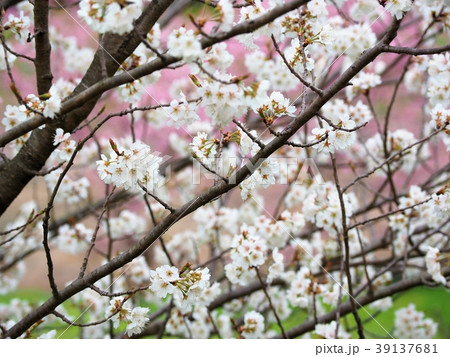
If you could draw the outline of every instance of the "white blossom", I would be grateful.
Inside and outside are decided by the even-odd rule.
[[[446,280],[444,276],[442,275],[441,271],[441,267],[439,261],[439,249],[432,247],[427,247],[427,253],[425,257],[425,261],[427,269],[427,272],[431,275],[433,280],[438,283],[445,285],[446,285]]]
[[[129,322],[126,328],[126,332],[128,336],[132,336],[133,334],[137,334],[141,332],[145,326],[146,322],[148,322],[149,318],[145,316],[149,313],[149,308],[138,307],[134,307],[131,311],[128,316],[128,320]]]
[[[142,192],[151,191],[158,187],[162,180],[158,170],[163,159],[151,153],[150,147],[140,142],[133,142],[128,149],[121,147],[116,147],[111,151],[109,160],[105,155],[102,155],[102,159],[97,161],[97,172],[100,178],[106,183],[111,183],[118,187],[129,189],[131,188],[139,190]]]
[[[335,320],[334,320],[328,324],[317,324],[314,331],[316,334],[322,337],[327,339],[344,338],[350,338],[350,336],[343,328],[341,324],[339,327],[338,334],[336,337],[336,325],[337,325]]]
[[[29,17],[24,15],[24,11],[20,11],[18,18],[12,14],[9,14],[8,19],[3,25],[5,29],[8,29],[14,33],[15,37],[23,42],[25,42],[29,28],[31,24],[31,21]]]
[[[397,20],[401,19],[404,15],[404,13],[410,10],[412,4],[412,0],[387,0],[386,3],[385,8],[390,12],[392,16],[395,16]]]
[[[261,338],[264,330],[264,317],[259,313],[255,311],[251,311],[246,313],[244,317],[244,324],[242,327],[242,334],[245,338],[250,339],[257,338]]]
[[[60,250],[66,253],[73,254],[77,254],[83,252],[88,247],[88,243],[92,237],[93,230],[86,228],[82,223],[78,223],[73,227],[68,226],[70,225],[65,225],[59,228],[59,235],[57,236],[56,243]]]
[[[268,124],[272,124],[275,119],[282,116],[288,116],[295,117],[294,113],[296,110],[295,106],[290,105],[289,99],[284,97],[282,93],[275,91],[270,95],[256,111]]]
[[[223,31],[229,31],[234,21],[235,13],[234,14],[234,9],[230,0],[220,0],[217,5],[217,9],[218,9],[220,13],[220,17],[221,29]]]
[[[395,312],[394,332],[394,336],[398,338],[409,339],[429,339],[433,338],[437,331],[437,323],[430,318],[426,318],[424,313],[416,310],[415,304],[411,303],[407,307],[399,309]]]
[[[168,48],[168,54],[175,57],[180,57],[187,62],[191,62],[197,59],[202,56],[202,48],[200,42],[192,30],[188,30],[184,27],[180,27],[179,29],[175,29],[169,36],[167,44]]]
[[[130,32],[133,28],[133,21],[140,15],[142,7],[142,0],[132,0],[124,4],[117,1],[108,2],[103,0],[81,0],[79,5],[78,16],[84,20],[93,30],[102,33],[112,32],[121,35]]]
[[[269,273],[267,277],[267,283],[270,284],[273,280],[274,279],[279,277],[284,271],[284,267],[283,260],[284,258],[282,254],[278,252],[278,248],[275,248],[272,252],[272,258],[274,262],[269,268]]]
[[[356,125],[354,121],[350,119],[348,115],[343,115],[340,120],[336,127],[332,127],[326,124],[321,128],[315,128],[311,131],[313,135],[312,140],[319,142],[315,146],[319,152],[329,153],[333,153],[337,150],[345,149],[349,147],[355,143],[356,139],[356,132],[348,130],[354,129]],[[340,130],[341,128],[347,130]]]
[[[180,101],[174,99],[170,102],[170,106],[166,109],[164,109],[165,114],[170,118],[169,124],[173,125],[177,128],[187,125],[191,124],[196,121],[200,120],[200,118],[196,112],[197,108],[197,104],[194,102],[188,102],[184,94],[180,93],[181,97]]]
[[[196,137],[193,138],[193,142],[190,145],[193,155],[197,159],[202,163],[207,166],[212,166],[215,160],[215,157],[217,152],[216,143],[212,140],[207,139],[207,133],[203,132],[199,132]]]
[[[106,317],[110,316],[113,314],[115,315],[111,317],[111,321],[113,321],[113,326],[117,329],[121,321],[126,321],[129,317],[131,309],[125,306],[126,303],[128,306],[128,301],[124,302],[124,297],[120,296],[121,297],[113,297],[110,301],[109,305],[105,312]]]
[[[354,97],[363,92],[365,92],[372,88],[373,88],[381,84],[381,77],[377,74],[366,72],[361,72],[352,79],[352,85],[346,87],[346,95],[348,100],[351,101]]]

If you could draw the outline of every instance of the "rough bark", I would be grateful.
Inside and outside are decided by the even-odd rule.
[[[3,165],[0,174],[0,215],[5,211],[26,185],[34,176],[33,172],[39,171],[44,165],[47,159],[54,150],[53,139],[56,128],[63,128],[65,132],[71,132],[87,117],[101,96],[97,95],[91,98],[74,110],[60,118],[47,123],[44,129],[35,129],[27,142],[14,158]],[[145,9],[142,15],[137,19],[135,30],[122,36],[111,34],[106,35],[103,42],[103,48],[98,49],[92,62],[81,82],[74,91],[72,96],[77,95],[87,88],[102,80],[101,54],[104,50],[111,55],[105,55],[105,63],[107,75],[112,76],[127,57],[131,55],[141,41],[140,34],[148,32],[156,22],[161,15],[174,0],[153,0]]]
[[[35,36],[34,34],[36,56],[34,61],[36,73],[37,90],[39,95],[47,93],[51,86],[53,77],[51,71],[51,48],[48,29],[49,7],[48,0],[36,0],[34,8],[34,28]]]

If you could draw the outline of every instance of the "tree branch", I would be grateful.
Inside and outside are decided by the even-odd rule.
[[[35,48],[36,54],[34,62],[36,73],[36,78],[38,94],[42,95],[48,92],[52,84],[53,76],[51,70],[51,47],[49,38],[48,25],[49,5],[47,0],[36,0],[34,7],[34,30]]]
[[[383,47],[383,52],[390,53],[403,54],[407,54],[415,56],[422,55],[427,55],[443,53],[449,51],[450,51],[450,45],[434,48],[417,48],[403,47],[391,46],[387,45]]]
[[[27,142],[13,159],[3,165],[0,175],[0,215],[4,212],[25,186],[34,176],[30,171],[39,171],[55,148],[53,144],[53,139],[56,128],[60,127],[66,132],[72,132],[89,114],[101,96],[102,91],[83,97],[83,101],[79,102],[74,106],[67,108],[60,113],[61,119],[48,122],[44,129],[33,132]],[[105,51],[110,55],[104,59],[108,76],[112,76],[128,56],[132,54],[141,41],[140,34],[148,32],[173,0],[153,0],[144,10],[142,14],[136,21],[135,30],[122,36],[110,33],[106,35],[102,48],[98,49],[90,66],[82,80],[72,93],[71,98],[76,97],[86,89],[98,82],[102,83],[101,58],[101,52]],[[66,103],[70,102],[69,98]]]
[[[372,302],[412,288],[423,284],[424,279],[428,280],[432,277],[428,274],[424,274],[419,276],[397,282],[386,287],[379,289],[376,294],[364,296],[356,300],[357,305],[362,307]],[[295,338],[307,332],[314,330],[316,323],[314,320],[310,320],[286,332],[289,338]],[[334,310],[319,317],[316,322],[320,324],[328,323],[334,320],[337,312]],[[340,312],[341,316],[350,313],[352,309],[350,302],[348,301],[340,305]],[[443,271],[443,275],[446,276],[450,275],[450,268],[448,268]],[[278,335],[273,338],[283,338],[283,335]]]

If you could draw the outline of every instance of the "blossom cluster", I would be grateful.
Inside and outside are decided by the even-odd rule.
[[[120,34],[124,34],[131,31],[133,28],[133,20],[137,18],[140,15],[142,7],[142,0],[133,0],[125,3],[120,1],[90,0],[82,0],[79,5],[79,9],[76,14],[81,18],[95,31],[99,33],[105,33],[110,32]]]
[[[115,328],[118,327],[120,322],[127,322],[126,332],[129,337],[133,335],[141,332],[149,320],[146,316],[149,312],[149,308],[138,307],[130,308],[124,305],[126,305],[128,301],[124,301],[124,297],[116,297],[111,300],[108,308],[105,313],[108,316],[113,315],[111,319]]]
[[[58,188],[58,194],[55,200],[58,202],[66,202],[70,204],[75,203],[86,201],[88,198],[89,193],[90,181],[85,177],[81,177],[77,179],[73,179],[69,176],[65,175],[62,180]],[[57,185],[63,172],[63,168],[59,168],[54,170],[45,177],[45,179],[47,186],[50,191],[53,191]],[[61,152],[61,156],[66,154],[65,152]]]
[[[436,332],[437,326],[436,322],[429,318],[426,318],[424,313],[416,310],[415,304],[411,303],[407,307],[399,309],[395,312],[394,331],[394,336],[398,338],[411,339],[419,339],[430,338],[434,336]]]
[[[446,222],[448,215],[449,190],[445,188],[438,195],[437,193],[429,194],[418,186],[412,185],[409,190],[409,193],[399,199],[400,202],[399,207],[405,211],[390,217],[390,226],[395,230],[405,235],[413,231],[424,224],[430,227],[436,228],[444,225],[444,229],[449,226]],[[438,242],[440,235],[438,234],[433,236],[433,241]],[[414,239],[418,241],[420,236]]]
[[[191,270],[187,267],[180,273],[176,267],[166,265],[158,267],[155,271],[150,272],[151,283],[150,288],[159,298],[164,298],[169,294],[174,296],[176,306],[183,312],[189,311],[194,305],[207,306],[217,294],[217,287],[210,286],[209,282],[210,276],[208,268]]]
[[[59,233],[56,240],[56,244],[59,250],[74,255],[82,252],[86,249],[91,238],[92,238],[93,230],[86,228],[82,223],[78,223],[73,227],[68,226],[70,225],[65,225],[59,228]]]
[[[33,94],[29,94],[24,100],[22,105],[17,106],[11,105],[7,105],[1,122],[4,126],[6,130],[12,129],[18,125],[25,122],[37,114],[42,115],[48,118],[54,119],[58,113],[61,107],[61,98],[58,92],[58,88],[54,85],[50,90],[48,94],[45,95],[45,98],[40,98]],[[29,137],[29,134],[25,134],[14,141],[11,146],[16,152],[20,149]]]
[[[240,186],[241,192],[241,199],[246,200],[254,194],[255,190],[261,187],[266,188],[275,183],[275,176],[278,174],[279,170],[276,159],[269,159],[263,161],[258,167],[247,179],[242,182]]]
[[[13,14],[9,14],[8,19],[3,25],[3,29],[12,31],[17,39],[22,40],[20,41],[25,42],[31,23],[30,17],[26,16],[23,11],[20,11],[18,18]]]
[[[225,266],[225,272],[227,277],[231,283],[245,285],[251,281],[257,276],[254,268],[261,266],[266,261],[267,247],[265,241],[257,235],[254,227],[249,227],[243,226],[241,229],[241,233],[235,236],[231,245],[232,249],[231,257],[232,262]]]
[[[102,159],[96,162],[98,175],[105,183],[128,189],[132,188],[143,192],[148,191],[152,191],[158,187],[158,183],[161,182],[162,178],[158,171],[162,158],[151,153],[150,147],[140,142],[135,142],[131,144],[129,148],[119,147],[111,140],[111,148],[109,158],[102,154]]]

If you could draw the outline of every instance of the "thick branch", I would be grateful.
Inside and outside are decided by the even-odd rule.
[[[4,212],[25,186],[34,176],[32,172],[40,170],[54,149],[53,140],[55,130],[59,127],[63,128],[65,132],[72,132],[89,114],[94,107],[103,92],[100,91],[92,95],[83,97],[83,101],[74,106],[67,108],[61,112],[61,120],[48,122],[44,129],[33,132],[29,139],[17,155],[3,166],[0,175],[0,215]],[[122,36],[111,34],[107,34],[103,43],[103,47],[98,50],[90,66],[81,82],[74,90],[72,97],[76,97],[87,88],[102,80],[102,69],[101,52],[105,51],[109,54],[104,61],[108,76],[112,76],[127,57],[132,54],[141,41],[140,33],[148,33],[161,15],[174,0],[153,0],[144,10],[142,14],[136,21],[135,30]]]
[[[51,72],[51,62],[50,58],[51,52],[51,47],[49,38],[48,25],[49,5],[47,0],[36,0],[34,7],[34,20],[35,24],[34,28],[35,36],[35,48],[36,54],[34,62],[36,73],[36,78],[38,94],[41,95],[48,92],[52,84],[53,76]]]
[[[412,288],[418,286],[423,285],[424,280],[428,280],[432,277],[428,274],[417,276],[407,280],[403,280],[385,287],[381,288],[373,295],[368,294],[356,300],[358,306],[364,306],[378,300]],[[289,338],[295,338],[307,332],[314,330],[317,323],[321,324],[330,322],[334,320],[337,312],[334,310],[317,318],[317,322],[313,320],[310,320],[286,332]],[[350,302],[348,301],[340,305],[340,315],[342,316],[351,312],[352,308]],[[448,268],[442,273],[446,276],[450,275],[450,269]],[[274,337],[277,338],[283,338],[282,334]]]

